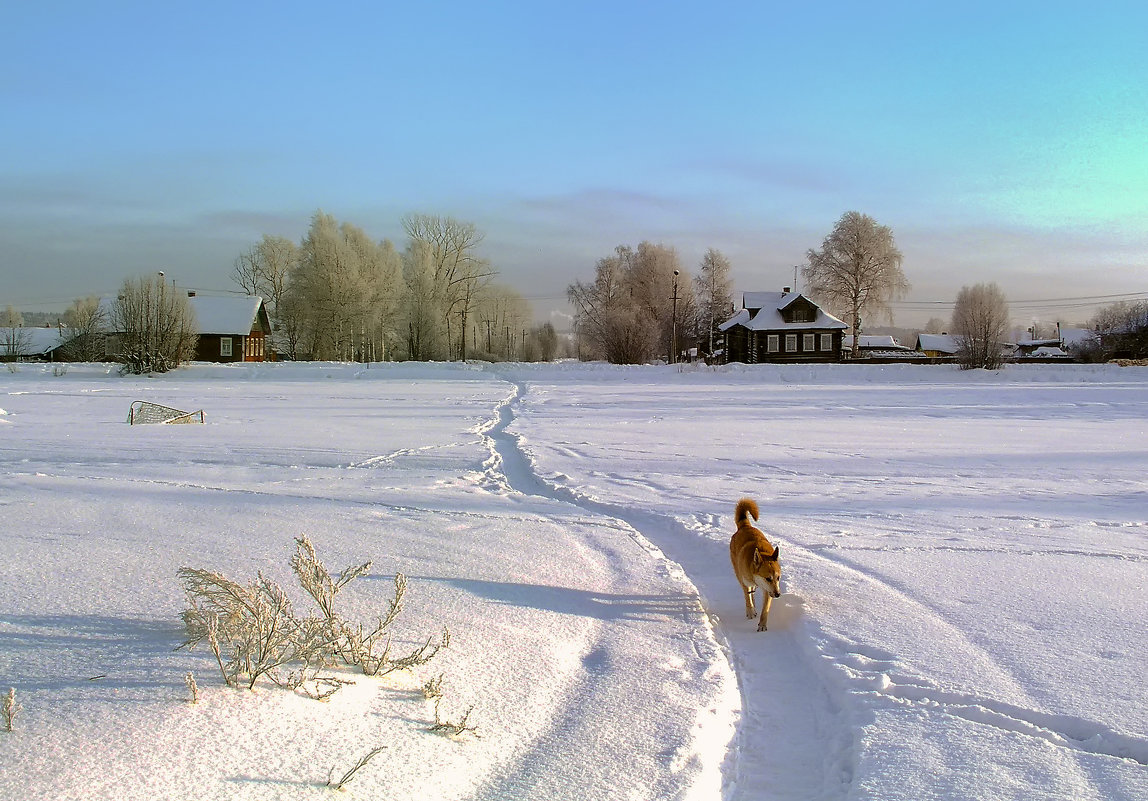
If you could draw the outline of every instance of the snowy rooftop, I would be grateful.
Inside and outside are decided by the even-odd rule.
[[[845,329],[849,327],[842,321],[819,308],[816,319],[812,322],[786,322],[781,312],[799,298],[803,297],[800,293],[790,292],[748,292],[743,295],[744,308],[740,310],[731,318],[720,325],[719,329],[724,331],[738,324],[755,331],[771,330],[819,328],[824,329]]]

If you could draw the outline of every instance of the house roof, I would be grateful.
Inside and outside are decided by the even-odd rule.
[[[194,313],[198,332],[202,335],[247,336],[257,324],[262,324],[258,319],[263,302],[263,298],[256,296],[204,296],[196,295],[188,298],[189,305]],[[112,312],[115,304],[115,298],[104,297],[100,301],[100,307],[106,322],[114,319]]]
[[[951,335],[943,334],[934,334],[920,333],[917,338],[916,350],[923,351],[933,351],[950,354],[956,354],[960,349],[955,339]]]
[[[743,308],[728,320],[720,325],[719,329],[724,331],[738,324],[755,331],[784,330],[807,330],[811,328],[832,329],[844,329],[849,328],[844,322],[827,313],[814,303],[805,298],[818,312],[813,322],[786,322],[781,312],[803,296],[799,293],[789,292],[748,292],[743,294]]]
[[[243,336],[249,334],[257,323],[257,316],[263,301],[259,296],[218,297],[200,296],[189,297],[189,303],[196,316],[198,330],[202,334],[213,334]]]
[[[0,331],[0,353],[6,353],[10,344],[19,342],[19,356],[42,356],[61,346],[69,337],[66,332],[62,337],[59,327],[20,327],[14,328],[2,327]]]
[[[867,349],[893,350],[900,351],[911,350],[905,346],[898,343],[892,335],[862,335],[858,338],[860,348]],[[842,348],[851,348],[853,344],[853,335],[843,335]]]

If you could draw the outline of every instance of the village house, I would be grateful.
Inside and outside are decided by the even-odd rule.
[[[848,327],[844,322],[822,310],[816,303],[785,286],[782,292],[749,292],[743,294],[743,308],[718,328],[725,333],[725,361],[742,363],[836,361],[841,360],[843,331]]]
[[[189,292],[189,302],[195,315],[199,334],[195,360],[215,362],[257,362],[269,360],[265,341],[272,331],[265,305],[261,297],[251,296],[208,297]]]
[[[256,363],[274,358],[265,345],[272,329],[263,299],[257,296],[200,296],[193,291],[188,291],[188,301],[195,318],[198,338],[194,360],[221,363],[249,361]],[[100,301],[101,313],[108,329],[103,335],[106,339],[105,354],[113,360],[119,352],[118,339],[119,332],[112,329],[114,299],[105,298]]]

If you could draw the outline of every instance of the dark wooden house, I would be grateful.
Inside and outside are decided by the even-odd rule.
[[[199,361],[221,362],[264,361],[270,358],[266,347],[267,337],[272,331],[265,305],[262,298],[254,296],[224,297],[214,297],[190,295],[189,302],[194,312],[199,332],[199,336],[195,359]]]
[[[821,309],[816,303],[787,287],[781,292],[752,292],[743,294],[743,308],[719,327],[725,333],[725,361],[751,364],[773,362],[828,362],[841,360],[843,332],[849,327],[844,322]]]

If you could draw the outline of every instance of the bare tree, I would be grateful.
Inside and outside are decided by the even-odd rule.
[[[802,271],[804,282],[812,299],[822,302],[836,313],[845,315],[852,328],[854,357],[859,353],[862,314],[883,313],[891,325],[893,321],[892,302],[904,296],[910,286],[901,269],[902,254],[896,247],[891,229],[878,224],[872,217],[851,210],[842,215],[831,232],[823,241],[821,251],[810,249],[807,253],[807,263]]]
[[[952,331],[957,340],[959,348],[957,356],[962,369],[998,369],[1003,363],[1002,344],[1009,327],[1009,313],[1007,301],[998,286],[994,283],[963,287],[958,294],[952,318]]]
[[[298,247],[290,240],[279,236],[264,235],[260,241],[236,258],[232,278],[247,294],[263,297],[275,332],[274,340],[282,339],[281,330],[285,324],[284,316],[290,307],[285,307],[283,301],[286,294],[291,271],[299,259]],[[282,347],[282,343],[276,341],[276,348]]]
[[[426,247],[425,256],[432,271],[432,306],[437,307],[445,330],[448,347],[453,350],[453,331],[458,330],[459,357],[466,360],[466,336],[469,320],[482,290],[492,279],[496,273],[488,262],[478,256],[477,249],[485,237],[474,224],[436,215],[411,214],[402,218],[402,225],[411,245],[421,243]],[[453,322],[458,316],[457,329]]]
[[[106,352],[105,342],[108,322],[105,310],[96,296],[75,299],[63,315],[63,322],[67,329],[67,341],[63,349],[66,358],[75,361],[99,361],[105,358]]]
[[[700,331],[704,333],[704,343],[707,354],[712,356],[714,349],[714,338],[717,327],[729,317],[733,307],[731,272],[732,268],[728,259],[718,250],[710,248],[705,253],[699,267],[699,273],[694,280],[699,315]]]
[[[31,337],[23,327],[23,315],[14,307],[8,304],[0,318],[0,357],[8,361],[16,361],[27,354],[30,343]]]
[[[138,374],[169,371],[194,357],[198,333],[194,313],[185,294],[168,285],[161,273],[155,276],[125,279],[111,312],[111,327],[118,336],[119,356],[124,363],[126,371]]]

